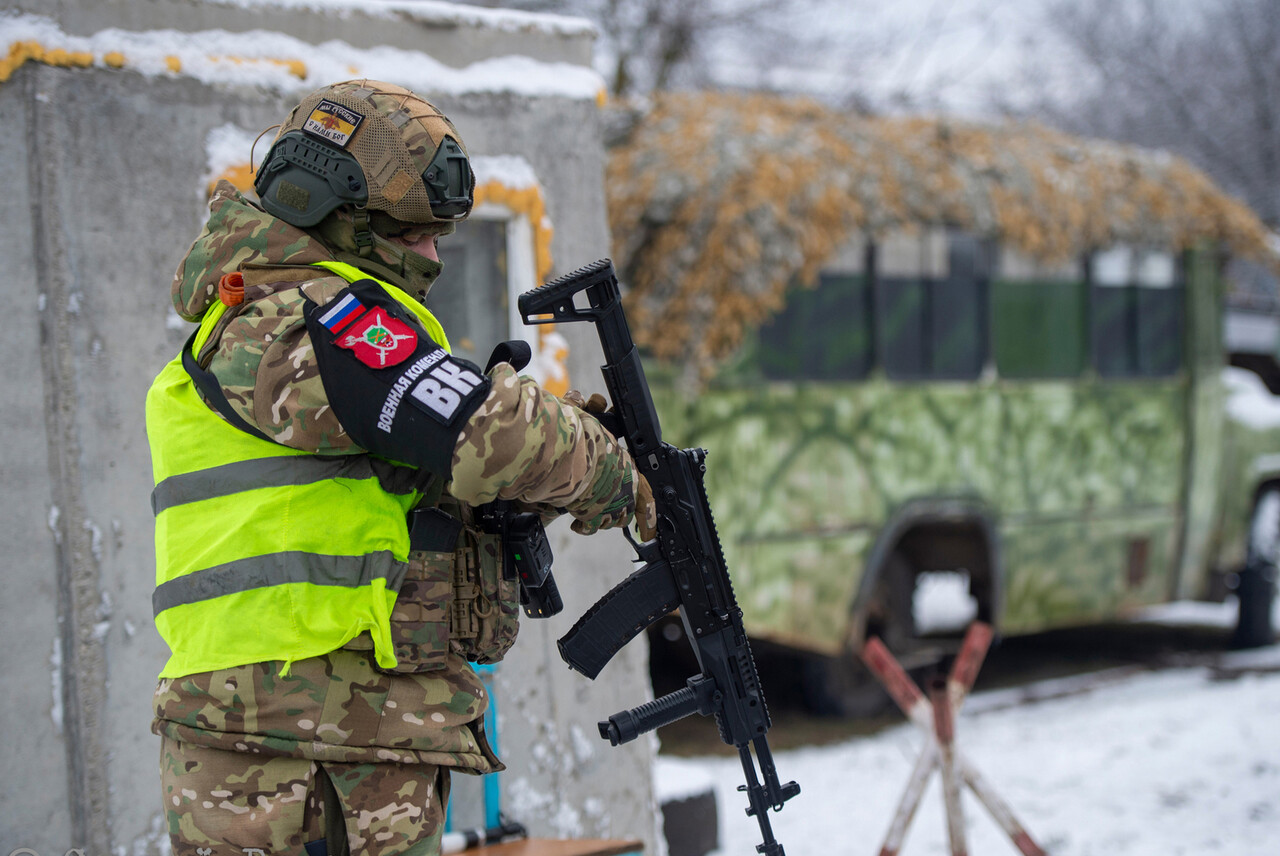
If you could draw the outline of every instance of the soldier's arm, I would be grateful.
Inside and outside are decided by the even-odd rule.
[[[474,412],[459,435],[453,453],[451,494],[474,505],[499,498],[564,509],[576,519],[573,528],[582,533],[629,523],[636,505],[636,481],[632,458],[593,417],[559,400],[528,378],[518,376],[510,366],[501,362],[489,373],[492,385],[484,403]]]
[[[300,450],[330,454],[368,451],[450,477],[450,493],[465,502],[479,504],[498,497],[565,510],[577,519],[573,527],[581,533],[629,523],[635,507],[635,477],[630,455],[590,416],[564,403],[503,363],[482,379],[476,366],[444,355],[422,334],[413,355],[385,368],[366,365],[316,322],[347,287],[344,281],[322,278],[262,299],[228,324],[210,368],[223,383],[229,402],[246,421],[280,443]],[[456,410],[443,414],[438,400],[423,390],[432,384],[441,396],[454,395]],[[445,378],[444,384],[433,381],[432,373]]]
[[[303,315],[309,302],[322,305],[332,300],[348,284],[338,277],[325,277],[289,286],[246,305],[226,324],[208,367],[218,379],[232,408],[248,423],[280,444],[304,451],[326,454],[360,453],[364,451],[344,429],[330,403]]]

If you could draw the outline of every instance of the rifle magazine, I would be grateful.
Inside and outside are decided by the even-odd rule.
[[[653,563],[645,566],[622,581],[593,605],[557,643],[562,658],[571,668],[593,679],[622,647],[647,627],[680,605],[680,597],[673,577],[666,563]]]

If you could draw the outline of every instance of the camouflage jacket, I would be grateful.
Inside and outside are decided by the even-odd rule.
[[[257,664],[160,682],[153,730],[178,740],[232,750],[354,762],[386,760],[435,763],[483,772],[500,767],[484,740],[481,723],[487,700],[482,684],[461,655],[470,651],[438,642],[439,608],[432,602],[437,570],[470,558],[414,554],[393,614],[392,637],[406,673],[386,674],[374,670],[366,652],[346,649],[292,665],[288,676],[279,675],[279,663]],[[217,296],[219,278],[235,270],[244,274],[244,302],[226,313],[199,358],[219,381],[232,407],[246,422],[284,446],[322,454],[363,454],[337,419],[328,399],[303,314],[308,302],[323,306],[348,286],[345,280],[308,265],[333,258],[324,245],[307,233],[262,212],[223,181],[211,199],[209,220],[179,267],[172,288],[173,305],[185,320],[198,321]],[[591,416],[555,398],[504,363],[493,368],[489,393],[458,435],[442,500],[461,502],[464,520],[470,506],[499,498],[516,500],[550,517],[564,509],[575,518],[574,529],[582,533],[629,523],[635,507],[634,470],[629,456]],[[517,626],[512,592],[503,592],[508,620],[497,632],[509,646]],[[459,549],[484,554],[495,552],[491,544],[481,549],[464,537]],[[360,649],[362,638],[346,648]]]
[[[212,199],[210,219],[177,271],[172,290],[174,307],[185,320],[198,321],[217,296],[217,283],[223,274],[239,270],[245,273],[245,303],[226,316],[201,357],[223,386],[229,402],[244,419],[277,442],[300,450],[328,454],[363,452],[342,428],[329,403],[302,313],[308,300],[324,306],[348,284],[335,275],[318,276],[308,265],[333,258],[323,245],[305,232],[270,216],[243,199],[228,182],[220,182]],[[491,373],[491,392],[456,440],[447,493],[472,506],[501,497],[547,509],[564,509],[576,519],[575,530],[584,533],[629,523],[636,504],[632,460],[594,418],[546,393],[534,381],[517,375],[509,365],[499,364]]]

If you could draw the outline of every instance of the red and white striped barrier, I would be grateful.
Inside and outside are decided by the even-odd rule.
[[[1024,856],[1045,856],[1044,851],[1034,842],[1008,806],[992,787],[965,758],[955,743],[955,719],[976,678],[992,640],[992,628],[985,623],[975,622],[969,627],[949,677],[933,681],[927,698],[879,639],[872,636],[861,651],[862,659],[908,718],[928,736],[910,777],[879,856],[897,856],[931,774],[936,769],[940,769],[951,856],[967,856],[964,821],[960,800],[963,786],[967,785]]]

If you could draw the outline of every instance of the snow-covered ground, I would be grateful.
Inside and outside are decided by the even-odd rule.
[[[1206,666],[1140,674],[1075,695],[1029,704],[1003,705],[1001,691],[975,695],[957,723],[958,744],[969,760],[1006,800],[1038,844],[1053,856],[1162,856],[1201,854],[1276,856],[1280,851],[1280,646],[1223,655],[1218,666],[1258,668],[1228,680]],[[776,835],[791,856],[876,856],[924,739],[916,727],[905,723],[869,737],[775,754],[781,779],[799,781],[803,792],[772,818]],[[735,790],[742,780],[736,758],[661,758],[658,773],[659,793],[711,780],[717,793],[721,856],[750,856],[759,840],[757,824],[743,814],[746,798]],[[904,843],[903,856],[949,853],[941,793],[935,773]],[[970,854],[981,856],[1019,853],[971,793],[963,796]],[[1149,614],[1148,621],[1220,624],[1229,610],[1174,605]]]

